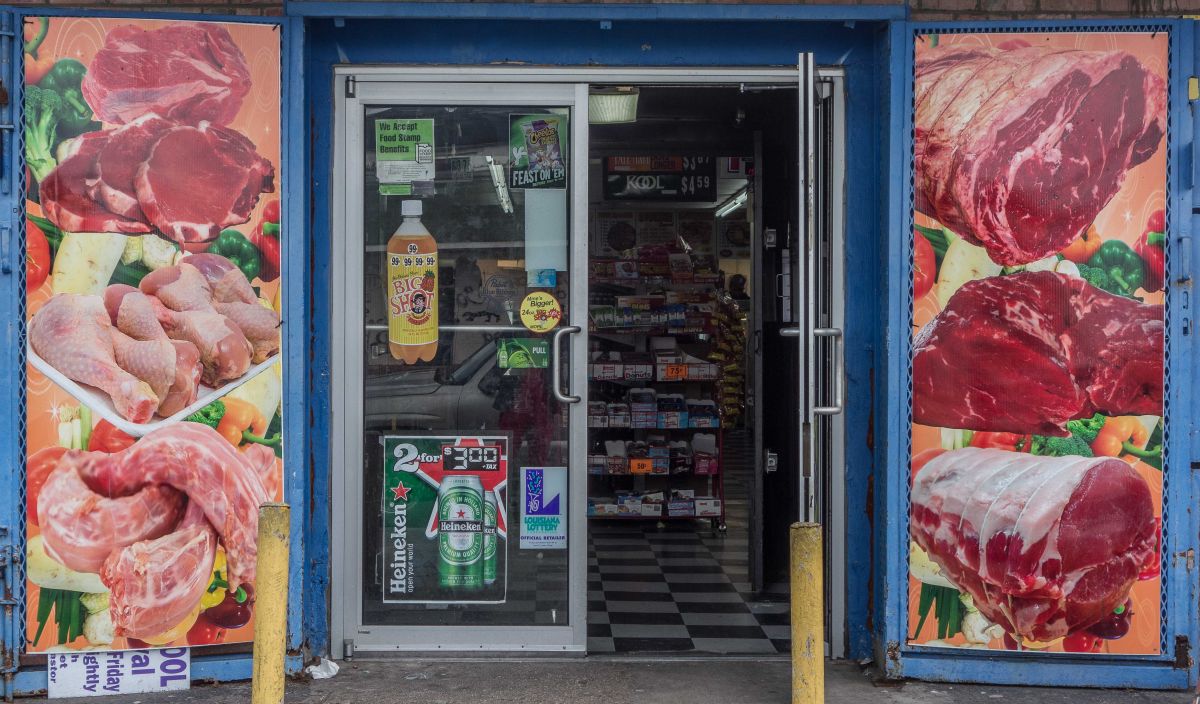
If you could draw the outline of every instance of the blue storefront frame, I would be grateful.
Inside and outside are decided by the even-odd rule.
[[[1086,31],[1162,27],[1171,32],[1171,249],[1173,279],[1196,268],[1190,242],[1193,202],[1192,122],[1185,77],[1195,73],[1195,23],[1187,21],[910,24],[903,6],[738,4],[586,5],[503,3],[378,3],[290,2],[284,18],[202,16],[207,20],[272,23],[281,27],[283,57],[283,202],[288,244],[284,249],[286,499],[292,506],[293,549],[290,570],[288,668],[296,672],[309,657],[330,654],[330,467],[330,360],[330,185],[332,146],[332,67],[336,64],[382,64],[483,66],[499,62],[549,66],[794,66],[799,51],[815,52],[818,65],[843,65],[847,82],[846,272],[847,399],[847,515],[867,519],[847,521],[847,612],[849,657],[874,656],[890,676],[967,681],[1180,688],[1197,683],[1195,658],[1172,662],[1175,630],[1194,646],[1197,640],[1196,572],[1190,565],[1198,531],[1191,505],[1200,492],[1189,459],[1200,455],[1200,441],[1186,424],[1197,410],[1190,386],[1196,351],[1182,329],[1190,302],[1190,280],[1171,289],[1171,392],[1174,414],[1168,450],[1174,475],[1167,498],[1175,508],[1165,532],[1165,578],[1171,601],[1163,622],[1173,629],[1167,653],[1146,658],[1030,658],[1012,654],[937,652],[907,647],[907,476],[910,238],[911,168],[911,60],[913,31],[1012,30]],[[23,284],[15,253],[22,252],[21,192],[0,180],[0,205],[14,216],[0,224],[0,314],[6,322],[5,354],[0,354],[0,415],[21,419],[23,399]],[[129,13],[21,8],[2,11],[0,67],[12,100],[0,110],[0,127],[20,121],[21,19],[31,15],[129,17]],[[23,497],[23,422],[0,425],[0,450],[14,469],[0,478],[0,494]],[[194,679],[223,681],[249,678],[249,655],[204,656],[197,651],[192,663]],[[0,502],[0,545],[23,555],[24,501]],[[16,671],[6,691],[28,693],[45,689],[45,668]],[[23,634],[24,608],[18,599],[0,634],[9,649]],[[9,184],[24,168],[11,131],[2,164]],[[23,595],[23,569],[5,570],[7,594]],[[195,20],[196,14],[138,13],[137,17]]]
[[[1005,684],[1182,689],[1197,684],[1197,662],[1191,651],[1197,640],[1197,574],[1193,564],[1199,524],[1193,507],[1197,495],[1197,440],[1193,425],[1198,398],[1192,391],[1192,371],[1198,362],[1190,311],[1193,275],[1198,262],[1191,246],[1192,230],[1196,222],[1193,155],[1195,131],[1187,79],[1195,73],[1196,22],[1181,20],[1063,21],[961,23],[894,23],[890,28],[892,91],[890,95],[888,233],[910,233],[912,226],[913,53],[915,37],[923,34],[975,32],[1169,32],[1168,231],[1169,289],[1167,299],[1167,478],[1164,482],[1162,653],[1156,656],[1082,656],[986,651],[965,652],[908,645],[908,508],[911,401],[910,372],[912,250],[911,237],[888,238],[888,303],[884,333],[889,350],[885,402],[880,409],[885,447],[879,507],[882,519],[876,522],[879,556],[887,575],[876,594],[875,613],[883,617],[874,655],[887,676],[946,681],[969,681]]]

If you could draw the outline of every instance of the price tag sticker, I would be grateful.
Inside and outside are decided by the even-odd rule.
[[[634,458],[630,460],[630,474],[650,474],[652,470],[653,466],[652,460],[647,458]]]
[[[676,381],[685,380],[688,375],[688,368],[686,364],[667,364],[664,369],[663,380],[668,381]]]

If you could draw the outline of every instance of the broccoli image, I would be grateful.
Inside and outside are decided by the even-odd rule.
[[[34,178],[40,183],[58,165],[53,153],[55,145],[59,115],[63,105],[61,97],[55,92],[34,85],[25,87],[24,97],[26,162]]]
[[[1078,264],[1080,275],[1085,281],[1095,287],[1108,292],[1121,295],[1119,291],[1115,290],[1117,287],[1105,270],[1101,268],[1088,266],[1084,264]]]
[[[216,400],[198,410],[184,419],[185,421],[198,423],[206,425],[216,429],[220,422],[226,411],[225,404],[220,400]]]
[[[1067,437],[1050,437],[1033,435],[1030,445],[1030,453],[1034,455],[1055,457],[1072,456],[1092,457],[1094,455],[1088,444],[1081,437],[1074,435]]]
[[[1073,435],[1089,445],[1094,442],[1101,429],[1105,425],[1106,417],[1100,414],[1096,414],[1092,418],[1070,421],[1066,425],[1068,431]]]

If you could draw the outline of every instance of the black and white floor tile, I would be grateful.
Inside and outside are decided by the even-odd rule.
[[[773,587],[752,595],[749,582],[748,489],[744,474],[746,465],[730,461],[726,466],[726,533],[713,532],[710,521],[625,523],[590,521],[588,568],[588,649],[589,653],[684,652],[762,655],[789,652],[788,597],[786,588]],[[741,449],[727,445],[727,457],[734,460]]]

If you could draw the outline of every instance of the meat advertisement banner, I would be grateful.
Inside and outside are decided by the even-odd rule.
[[[1157,33],[924,34],[915,48],[912,411],[909,636],[912,645],[1060,653],[1156,654],[1160,653],[1160,567],[1163,470],[1165,241],[1168,35]]]
[[[24,155],[26,160],[27,416],[26,652],[138,649],[250,642],[253,630],[258,505],[282,498],[280,263],[280,38],[276,26],[89,18],[26,18],[24,23]]]
[[[500,436],[385,436],[380,439],[384,455],[383,518],[383,603],[504,603],[506,594],[509,437]]]

